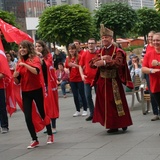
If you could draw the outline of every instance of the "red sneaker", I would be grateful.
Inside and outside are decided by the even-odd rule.
[[[53,135],[48,135],[47,144],[52,144],[54,141],[54,135],[52,134]]]
[[[27,148],[27,149],[31,149],[34,148],[39,145],[39,141],[33,140],[35,141],[31,141],[31,143]]]

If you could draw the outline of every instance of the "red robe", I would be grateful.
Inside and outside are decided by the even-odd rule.
[[[106,126],[105,127],[110,129],[121,128],[126,127],[132,125],[132,122],[129,110],[124,91],[122,84],[122,81],[119,74],[122,74],[122,72],[118,72],[116,77],[115,79],[117,82],[119,89],[121,99],[124,112],[125,112],[125,115],[121,116],[119,116],[117,110],[115,102],[113,93],[112,80],[111,78],[103,78],[99,76],[97,82],[96,98],[94,114],[93,119],[93,123],[99,122],[102,126]],[[113,69],[117,69],[117,70],[121,69],[121,67],[126,65],[126,57],[122,51],[118,50],[116,50],[116,53],[112,60],[109,61],[105,67],[103,66],[98,69],[102,70],[106,69],[108,70]],[[102,55],[107,55],[105,54],[112,56],[113,50],[114,50],[114,46],[113,45],[107,50],[109,51],[104,50],[102,51]]]
[[[59,116],[59,110],[58,93],[58,88],[56,80],[55,70],[53,66],[52,56],[50,52],[44,59],[45,63],[47,67],[47,74],[48,86],[48,90],[46,99],[47,103],[48,106],[46,108],[45,106],[46,112],[50,118],[58,118]]]

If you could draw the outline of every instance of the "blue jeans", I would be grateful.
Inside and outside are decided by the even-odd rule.
[[[2,128],[8,128],[8,119],[6,107],[6,104],[5,91],[4,89],[0,89],[0,123]]]
[[[60,85],[61,86],[62,94],[65,95],[66,95],[66,84],[70,83],[67,81],[62,81]]]
[[[90,84],[84,84],[85,93],[88,107],[89,107],[90,112],[90,116],[94,117],[93,116],[94,110],[94,103],[92,97],[92,86],[91,88]],[[94,89],[96,93],[96,86],[94,86]]]
[[[147,84],[151,97],[151,101],[153,113],[155,115],[159,115],[159,108],[154,96],[151,92],[150,90],[150,86],[149,75],[146,74],[145,76]]]
[[[80,112],[80,108],[79,93],[80,95],[82,100],[83,106],[84,111],[87,111],[87,103],[84,90],[84,84],[81,80],[81,82],[70,82],[70,85],[72,90],[74,101],[76,108],[77,111]]]

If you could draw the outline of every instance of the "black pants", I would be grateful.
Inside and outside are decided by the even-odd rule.
[[[52,124],[52,128],[56,128],[56,118],[52,118],[51,121]]]
[[[150,88],[150,84],[149,75],[147,74],[145,74],[145,76],[148,88],[150,93],[151,99],[152,108],[154,116],[155,115],[159,115],[160,114],[159,111],[159,107],[154,95],[151,93]]]
[[[156,92],[158,93],[152,93],[159,107],[160,107],[160,92]]]
[[[8,128],[8,119],[6,107],[6,104],[5,91],[4,89],[0,89],[0,123],[2,128]]]
[[[35,128],[33,124],[32,117],[32,103],[34,99],[35,102],[39,113],[43,120],[45,117],[44,104],[44,100],[42,88],[39,89],[31,91],[23,92],[22,93],[23,104],[25,119],[26,123],[29,131],[32,138],[32,140],[37,140],[37,136],[35,130]],[[48,135],[52,135],[51,125],[50,124],[46,126],[47,131]]]

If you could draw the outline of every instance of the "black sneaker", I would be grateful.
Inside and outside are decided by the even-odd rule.
[[[90,116],[86,118],[86,121],[91,121],[93,118],[93,116]]]
[[[118,132],[118,128],[114,129],[110,129],[106,132],[109,133],[114,133]]]
[[[4,134],[8,132],[10,130],[7,128],[1,128],[1,133]]]
[[[123,127],[125,128],[122,128],[123,131],[127,131],[127,127]]]

